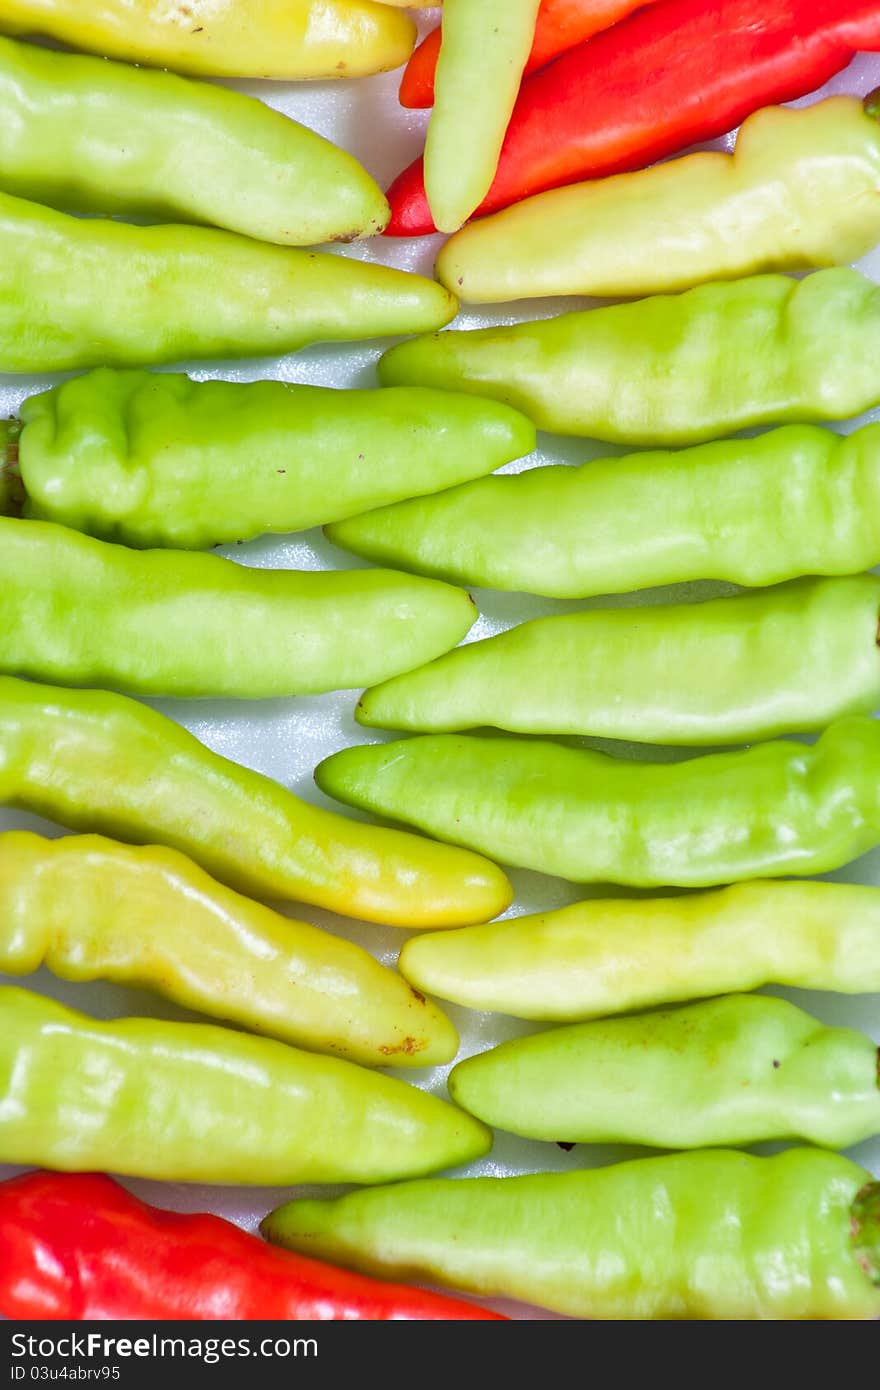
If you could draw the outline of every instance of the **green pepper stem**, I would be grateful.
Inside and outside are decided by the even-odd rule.
[[[868,116],[876,120],[880,120],[880,88],[875,88],[863,98],[863,109]]]
[[[851,1225],[850,1240],[856,1259],[872,1283],[880,1286],[880,1181],[867,1183],[859,1192],[851,1206]]]
[[[22,428],[21,422],[14,418],[0,421],[0,515],[20,515],[25,498],[25,492],[21,477],[19,465],[19,439]]]

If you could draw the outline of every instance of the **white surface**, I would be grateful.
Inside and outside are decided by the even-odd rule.
[[[312,783],[315,764],[351,742],[379,742],[383,736],[354,725],[355,692],[248,704],[228,701],[156,702],[215,751],[277,779],[306,799],[330,805]],[[395,101],[399,73],[345,84],[236,84],[347,147],[362,160],[383,186],[419,152],[428,113],[403,111]],[[374,366],[386,343],[371,342],[352,346],[324,346],[283,359],[188,367],[194,377],[246,380],[264,377],[341,387],[375,385]],[[293,1189],[239,1189],[160,1184],[126,1179],[128,1187],[160,1205],[181,1210],[214,1210],[251,1230],[273,1206],[295,1194]],[[467,1172],[498,1175],[589,1166],[646,1151],[579,1146],[567,1154],[557,1147],[498,1134],[492,1154]],[[147,1014],[165,1018],[194,1017],[145,992],[101,984],[73,986],[42,973],[19,982],[99,1017]],[[324,569],[358,564],[329,545],[317,531],[286,538],[260,540],[225,553],[246,565]],[[491,635],[529,617],[567,611],[580,605],[479,591],[475,595],[482,615],[467,640]],[[854,1025],[880,1041],[880,1003],[877,996],[846,997],[779,990],[828,1023]],[[448,1007],[461,1033],[463,1058],[535,1027],[499,1016]],[[379,238],[341,252],[429,274],[440,238],[406,241]],[[287,910],[359,942],[386,964],[394,964],[405,933],[333,918],[328,914],[292,906]],[[588,894],[559,880],[513,870],[517,899],[509,915],[546,910],[572,902]],[[474,327],[560,313],[571,305],[557,299],[490,313],[462,312],[455,327]],[[612,449],[543,435],[528,465],[580,461]],[[880,56],[862,56],[822,92],[841,91],[864,94],[880,83]],[[13,413],[24,397],[51,384],[52,378],[0,377],[0,417]],[[880,885],[880,849],[829,878]],[[0,831],[22,826],[56,836],[62,830],[34,817],[0,810]],[[880,1138],[851,1151],[852,1157],[880,1177]],[[428,1072],[396,1073],[444,1095],[447,1067]],[[859,266],[880,281],[880,247]],[[718,593],[721,585],[679,586],[677,595]],[[660,590],[621,602],[657,602],[665,596]],[[0,1178],[19,1170],[0,1166]]]

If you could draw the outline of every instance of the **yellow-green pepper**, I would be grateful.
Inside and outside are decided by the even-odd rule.
[[[380,1182],[433,1171],[481,1157],[491,1146],[491,1134],[480,1123],[445,1102],[403,1082],[341,1060],[295,1049],[278,1042],[211,1025],[128,1018],[101,1023],[52,1000],[15,987],[0,987],[0,1162],[43,1166],[68,1171],[108,1170],[161,1180],[267,1185],[307,1182]]]
[[[202,75],[290,79],[354,77],[393,68],[408,59],[417,31],[409,18],[371,0],[189,0],[185,3],[168,3],[164,0],[102,0],[99,6],[77,0],[3,0],[0,28],[12,34],[41,34],[103,55]]]
[[[388,219],[388,205],[376,183],[350,154],[260,101],[223,87],[89,57],[61,53],[0,38],[0,185],[6,193],[69,210],[141,214],[157,220],[208,223],[272,243],[306,245],[379,233]]]
[[[456,301],[434,281],[348,257],[259,243],[226,231],[182,225],[137,226],[108,220],[78,218],[0,193],[0,372],[48,372],[99,365],[139,366],[204,358],[280,355],[321,340],[348,340],[427,330],[445,324],[455,313]]]
[[[405,942],[399,961],[401,972],[419,989],[476,1010],[490,1010],[534,1020],[568,1022],[774,984],[847,994],[880,992],[880,889],[849,884],[794,880],[742,883],[716,891],[650,899],[596,898],[553,911],[454,931],[419,935]]]
[[[41,815],[77,830],[95,831],[134,843],[163,844],[180,850],[236,890],[270,898],[297,899],[362,919],[407,927],[461,925],[495,915],[509,905],[513,893],[503,873],[484,859],[418,837],[345,819],[301,800],[273,780],[213,753],[179,725],[137,701],[98,691],[77,691],[0,677],[0,801]]]
[[[576,467],[555,465],[481,479],[428,498],[415,498],[328,526],[327,534],[334,543],[380,563],[431,574],[457,583],[566,598],[618,593],[696,579],[718,579],[748,586],[768,585],[801,575],[856,573],[880,563],[880,426],[869,425],[844,438],[818,426],[788,426],[751,438],[707,443],[688,450],[640,453],[621,458],[601,458]]]
[[[104,686],[136,694],[186,697],[215,696],[258,698],[361,687],[376,671],[397,672],[448,649],[467,633],[477,614],[468,594],[435,581],[375,569],[322,572],[261,569],[243,566],[217,556],[168,550],[138,551],[100,541],[54,524],[0,516],[0,671],[66,684]]]
[[[102,979],[148,987],[187,1007],[308,1049],[335,1054],[367,1066],[426,1066],[449,1062],[457,1050],[456,1031],[438,1008],[357,945],[310,925],[284,917],[221,886],[179,852],[156,846],[132,848],[98,836],[71,836],[49,841],[25,831],[0,834],[0,970],[14,976],[29,974],[44,964],[62,978],[77,981]]]
[[[833,420],[858,414],[880,402],[880,385],[874,364],[880,354],[880,287],[849,268],[821,270],[799,281],[777,274],[699,286],[679,296],[661,296],[514,325],[444,333],[399,344],[384,355],[378,371],[383,385],[425,385],[491,396],[519,408],[544,430],[638,445],[685,445],[710,440],[746,427],[776,423]]]
[[[804,108],[769,107],[745,119],[733,153],[704,151],[633,172],[541,193],[463,229],[440,250],[437,276],[465,302],[491,302],[557,295],[633,297],[686,289],[696,284],[770,270],[807,270],[857,261],[880,240],[877,188],[880,183],[880,101],[875,93],[866,102],[840,95]]]
[[[676,1009],[577,1024],[511,1040],[455,1066],[449,1077],[449,1094],[463,1108],[493,1126],[526,1137],[554,1141],[639,1144],[672,1149],[741,1145],[790,1137],[830,1148],[848,1148],[880,1132],[880,1075],[877,1043],[853,1029],[827,1027],[786,1000],[745,993],[709,1000]]]
[[[463,1289],[482,1296],[506,1295],[584,1319],[872,1319],[880,1316],[880,1184],[848,1159],[818,1150],[794,1149],[768,1159],[722,1150],[648,1158],[588,1171],[523,1176],[408,1182],[325,1201],[295,1201],[268,1216],[262,1231],[275,1243],[382,1277],[406,1277]]]
[[[534,448],[535,428],[525,417],[496,402],[421,389],[343,391],[274,381],[247,382],[195,381],[180,374],[98,369],[26,399],[20,411],[22,425],[0,422],[0,513],[5,509],[22,506],[27,516],[53,521],[128,545],[204,548],[273,532],[296,531],[420,493],[440,490],[495,469]]]
[[[315,772],[319,787],[339,800],[515,864],[579,882],[608,882],[641,887],[718,885],[749,878],[818,873],[839,867],[880,842],[880,721],[852,715],[834,722],[813,747],[786,740],[672,763],[644,763],[538,740],[450,735],[426,735],[392,743],[347,748],[325,760]]]

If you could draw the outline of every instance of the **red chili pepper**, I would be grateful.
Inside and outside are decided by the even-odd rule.
[[[848,63],[858,50],[880,50],[880,3],[876,0],[670,0],[640,12],[558,58],[524,81],[510,123],[493,185],[478,212],[486,215],[545,189],[641,167],[692,144],[722,135],[759,107],[795,99],[814,90]],[[392,213],[385,235],[422,235],[434,230],[425,194],[420,160],[401,173],[388,192]]]
[[[107,1176],[33,1172],[0,1184],[0,1312],[14,1319],[121,1320],[440,1320],[501,1319],[500,1315],[465,1302],[360,1276],[268,1245],[217,1216],[176,1214],[146,1206]]]
[[[543,0],[538,15],[534,43],[525,70],[526,76],[562,53],[618,22],[640,6],[659,3],[659,0]],[[434,99],[434,76],[441,43],[441,27],[437,26],[413,52],[403,74],[399,95],[401,105],[408,108],[426,108],[432,106]]]

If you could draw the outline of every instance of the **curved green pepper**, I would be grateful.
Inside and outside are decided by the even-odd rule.
[[[102,1170],[165,1180],[266,1185],[306,1182],[381,1182],[468,1162],[491,1148],[491,1132],[463,1112],[405,1083],[337,1059],[300,1051],[278,1042],[211,1025],[167,1022],[143,1018],[97,1021],[29,991],[0,987],[0,1161],[72,1171]]]
[[[160,847],[131,848],[97,836],[70,836],[50,841],[26,832],[0,833],[0,971],[23,976],[44,965],[63,978],[77,981],[105,979],[148,987],[187,1007],[309,1049],[332,1053],[369,1066],[425,1066],[449,1062],[459,1047],[456,1031],[440,1010],[357,945],[307,924],[284,917],[221,886],[180,853]]]
[[[475,481],[429,498],[417,498],[328,526],[327,535],[336,544],[379,563],[422,572],[458,583],[565,598],[591,597],[698,579],[716,579],[748,586],[770,585],[799,575],[856,573],[880,563],[880,425],[869,425],[844,438],[814,426],[788,426],[748,439],[716,442],[681,451],[640,453],[623,458],[602,458],[577,467],[556,465]]]
[[[880,722],[854,715],[833,724],[813,746],[781,741],[670,764],[646,764],[547,742],[473,736],[429,735],[386,744],[347,748],[325,760],[316,770],[317,785],[341,801],[414,826],[440,838],[477,849],[503,861],[580,882],[596,881],[638,886],[709,886],[755,877],[819,873],[841,866],[880,842]]]
[[[445,731],[491,726],[522,733],[577,734],[677,745],[719,744],[821,729],[843,714],[869,713],[880,705],[880,580],[872,574],[852,578],[800,580],[763,592],[693,604],[589,611],[535,620],[441,656],[423,668],[400,675],[365,693],[356,709],[359,723],[408,730]]]
[[[713,892],[649,899],[593,899],[547,913],[414,937],[405,943],[399,958],[399,970],[419,989],[476,1010],[490,1010],[534,1020],[568,1022],[773,984],[850,994],[880,991],[880,893],[876,888],[824,882],[772,881],[739,884]]]
[[[534,196],[463,229],[442,247],[437,262],[437,277],[467,302],[493,302],[552,295],[637,296],[686,289],[699,283],[768,270],[801,270],[849,263],[868,253],[880,238],[877,188],[880,183],[880,107],[875,94],[866,101],[840,95],[797,110],[776,106],[757,111],[742,123],[734,153],[703,151],[634,172],[557,189]]]
[[[229,232],[181,225],[141,227],[114,221],[74,217],[0,193],[0,372],[47,372],[99,365],[138,366],[191,359],[284,354],[321,340],[347,340],[429,330],[449,321],[457,304],[435,281],[350,258],[258,243]]]
[[[445,333],[400,344],[385,354],[378,369],[382,385],[422,384],[492,396],[525,411],[541,429],[623,443],[654,445],[693,444],[748,427],[778,422],[834,420],[856,415],[880,401],[880,387],[874,365],[880,351],[880,287],[851,269],[829,269],[796,281],[777,274],[701,286],[679,296],[662,296],[505,327]]]
[[[273,1212],[262,1225],[271,1241],[377,1275],[405,1275],[486,1295],[507,1295],[578,1317],[605,1319],[868,1319],[880,1316],[880,1183],[842,1156],[798,1148],[767,1159],[723,1150],[649,1158],[594,1170],[518,1177],[418,1181],[349,1195],[330,1201],[298,1200]]]
[[[354,917],[406,927],[462,925],[496,915],[509,905],[513,891],[502,872],[484,859],[410,835],[349,820],[302,801],[272,780],[213,753],[177,724],[137,701],[98,691],[76,691],[0,677],[0,800],[79,830],[92,830],[137,843],[164,844],[184,852],[233,889],[259,896],[302,900]]]
[[[583,1023],[514,1039],[458,1064],[449,1075],[449,1093],[456,1103],[492,1126],[534,1139],[595,1143],[620,1142],[676,1149],[736,1145],[792,1137],[830,1148],[847,1148],[880,1132],[880,1080],[877,1044],[863,1034],[847,1028],[828,1028],[783,999],[747,994],[713,999],[674,1010]]]
[[[273,532],[295,531],[424,492],[443,489],[490,471],[535,448],[535,427],[523,416],[496,402],[431,390],[344,391],[271,381],[252,382],[194,381],[183,375],[99,369],[27,399],[21,409],[22,430],[0,424],[0,492],[13,464],[18,498],[7,497],[7,511],[17,502],[28,516],[57,522],[129,545],[204,548]]]
[[[260,0],[258,10],[247,0],[184,0],[180,3],[161,3],[157,0],[101,0],[100,5],[83,4],[81,0],[3,0],[0,25],[6,32],[45,35],[80,48],[123,59],[202,75],[291,79],[355,77],[397,67],[409,57],[417,33],[410,17],[371,0]]]
[[[133,212],[168,221],[209,223],[267,241],[293,246],[378,234],[388,221],[389,207],[376,183],[350,154],[259,101],[218,86],[94,58],[60,53],[0,38],[0,182],[6,193],[67,209],[108,213]]]
[[[324,572],[254,569],[215,556],[165,550],[137,551],[105,543],[53,524],[0,517],[0,670],[66,684],[107,686],[132,693],[187,697],[217,695],[250,698],[312,693],[361,686],[382,669],[387,676],[452,646],[471,628],[477,612],[465,592],[431,581],[380,570]]]

